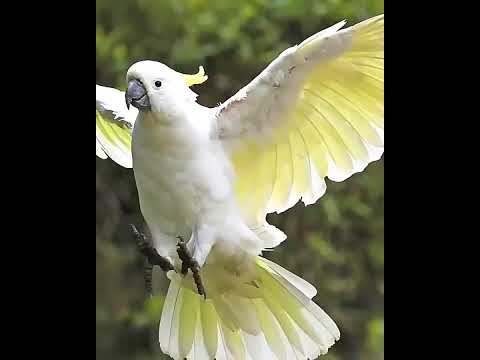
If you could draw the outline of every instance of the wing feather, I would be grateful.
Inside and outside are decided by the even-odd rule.
[[[246,219],[252,227],[264,226],[266,213],[281,212],[291,207],[301,199],[306,204],[312,204],[325,193],[325,177],[335,181],[343,181],[354,173],[362,171],[370,163],[379,159],[383,153],[384,143],[384,16],[380,15],[343,30],[344,22],[339,23],[286,50],[249,84],[217,108],[217,135],[231,156],[237,176],[236,194]]]
[[[113,161],[126,168],[132,168],[131,139],[133,126],[139,111],[133,107],[129,110],[127,109],[124,98],[124,93],[116,89],[96,85],[96,155],[103,159],[110,157]]]

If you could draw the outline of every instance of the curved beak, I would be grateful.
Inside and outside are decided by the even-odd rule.
[[[130,105],[134,106],[140,110],[146,110],[150,109],[150,104],[147,92],[141,81],[134,79],[129,82],[127,90],[125,94],[125,99],[127,108],[130,109]]]

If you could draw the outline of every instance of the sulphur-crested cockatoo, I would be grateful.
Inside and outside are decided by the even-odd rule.
[[[96,154],[103,159],[109,157],[124,167],[133,167],[142,212],[150,230],[155,250],[178,270],[168,272],[170,283],[160,322],[159,339],[161,349],[176,360],[231,359],[313,359],[326,352],[340,336],[336,323],[311,299],[317,294],[313,286],[280,266],[260,256],[262,250],[274,248],[287,238],[283,232],[266,222],[267,213],[285,211],[301,200],[307,205],[315,203],[326,191],[325,178],[342,181],[381,157],[384,147],[384,16],[380,15],[343,30],[343,21],[284,51],[253,81],[224,103],[214,108],[203,107],[196,102],[196,95],[189,87],[207,80],[202,67],[196,75],[181,74],[158,62],[142,61],[131,66],[127,74],[128,89],[126,93],[96,85]],[[177,253],[177,236],[186,239],[189,253],[198,264],[207,299],[198,294],[191,274],[180,275],[181,262]]]

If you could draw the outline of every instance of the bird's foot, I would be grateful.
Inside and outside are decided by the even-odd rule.
[[[171,270],[175,270],[173,264],[167,259],[159,255],[157,251],[147,240],[144,234],[140,233],[134,225],[130,223],[131,230],[134,237],[137,243],[137,246],[141,254],[145,256],[146,260],[145,265],[145,281],[146,287],[148,294],[152,295],[152,276],[153,266],[159,266],[163,271],[167,272]]]
[[[206,300],[206,295],[205,291],[200,274],[200,268],[198,263],[193,257],[188,250],[185,242],[182,237],[178,237],[179,240],[177,244],[177,252],[182,263],[182,267],[181,271],[182,275],[186,275],[189,268],[192,272],[192,275],[197,288],[198,294],[202,295]]]

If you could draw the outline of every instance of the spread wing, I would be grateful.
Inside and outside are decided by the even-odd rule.
[[[268,232],[272,227],[265,222],[266,213],[281,212],[291,207],[301,199],[307,205],[316,202],[326,191],[325,176],[335,181],[342,181],[357,172],[361,171],[371,162],[379,159],[384,151],[384,16],[380,15],[343,30],[344,21],[312,36],[300,44],[286,50],[249,84],[217,109],[216,133],[231,156],[237,176],[236,193],[238,201],[250,226]],[[285,238],[277,234],[269,245],[274,246]]]
[[[125,97],[124,92],[112,88],[96,85],[96,155],[103,159],[109,157],[118,164],[126,168],[132,168],[131,141],[131,134],[138,110],[132,107],[128,110],[125,103]]]

